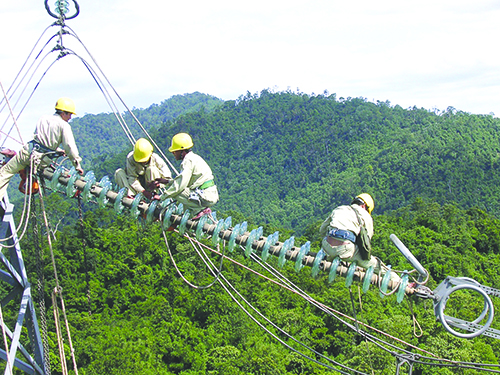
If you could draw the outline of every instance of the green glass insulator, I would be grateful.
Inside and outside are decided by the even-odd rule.
[[[309,253],[310,249],[310,241],[308,241],[303,245],[302,245],[296,257],[295,264],[295,271],[298,272],[304,267],[303,263],[303,259],[305,255]]]
[[[158,204],[159,201],[157,200],[153,200],[149,205],[146,215],[146,222],[148,223],[152,223],[154,219],[154,213]]]
[[[79,175],[75,168],[76,167],[72,167],[69,172],[70,176],[67,183],[66,190],[66,195],[69,197],[74,197],[75,193],[76,193],[77,189],[74,184],[77,179],[78,179]]]
[[[197,240],[201,240],[203,237],[204,233],[203,228],[204,230],[204,226],[208,218],[209,218],[208,215],[204,215],[200,217],[197,224],[195,233]]]
[[[214,231],[212,237],[212,245],[214,246],[216,246],[220,243],[221,239],[219,235],[221,231],[224,227],[225,220],[222,219],[217,222],[217,223]]]
[[[108,176],[104,176],[99,183],[99,185],[102,189],[97,200],[100,207],[103,208],[106,206],[109,200],[106,194],[111,188],[112,184]]]
[[[278,265],[279,267],[283,267],[286,261],[286,256],[285,258],[287,251],[288,251],[293,247],[294,243],[294,237],[292,236],[284,242],[281,250],[279,254],[278,261]]]
[[[401,303],[403,300],[405,296],[405,291],[406,287],[408,284],[408,280],[409,276],[407,272],[407,270],[406,269],[401,277],[401,281],[400,284],[396,293],[397,301],[399,303]]]
[[[224,225],[223,229],[226,230],[230,228],[232,224],[232,219],[230,215],[229,217],[227,217],[224,221]]]
[[[50,187],[53,191],[57,191],[61,185],[59,181],[59,177],[62,175],[64,171],[64,167],[61,165],[59,165],[54,172],[50,183]]]
[[[269,251],[270,247],[276,243],[278,241],[279,237],[279,232],[277,231],[273,233],[273,234],[268,236],[264,244],[261,255],[261,259],[265,262],[266,262],[269,256]]]
[[[242,236],[247,230],[248,225],[246,221],[245,221],[240,224],[239,235]]]
[[[236,224],[234,228],[233,229],[228,242],[228,250],[232,252],[234,248],[235,244],[236,237],[239,235],[240,229],[240,224]]]
[[[181,221],[179,225],[179,233],[183,236],[186,230],[187,221],[189,220],[191,216],[191,212],[188,210],[186,210],[183,215],[181,219]]]
[[[128,188],[124,187],[125,188],[121,188],[117,194],[114,204],[114,209],[117,214],[121,214],[124,208],[124,206],[122,200],[128,190]]]
[[[313,278],[317,278],[319,273],[319,269],[320,265],[324,258],[326,254],[324,250],[322,249],[320,249],[315,258],[313,264],[311,273],[313,277]]]
[[[92,194],[90,193],[91,187],[95,184],[96,180],[95,175],[93,171],[88,171],[85,176],[84,179],[86,183],[83,190],[82,195],[82,199],[84,203],[87,203],[92,198]]]
[[[259,227],[258,229],[257,227],[257,234],[256,238],[259,239],[262,237],[263,233],[263,227]]]
[[[372,276],[374,272],[374,268],[375,267],[371,266],[367,269],[363,282],[363,292],[366,293],[369,289]]]
[[[391,274],[391,265],[387,265],[387,270],[382,279],[382,281],[380,287],[380,292],[379,294],[381,298],[384,298],[386,296],[382,293],[387,293],[388,288],[388,284],[390,280]]]
[[[133,201],[130,208],[130,214],[132,218],[136,219],[138,218],[140,214],[139,205],[143,197],[143,194],[141,193],[137,193],[133,200]]]
[[[257,238],[257,230],[255,229],[251,231],[247,239],[245,246],[245,255],[247,258],[250,257],[250,256],[253,251],[252,245],[253,243]]]
[[[347,272],[345,284],[346,287],[350,287],[352,285],[354,274],[356,270],[357,266],[357,264],[356,262],[352,262],[349,267]]]
[[[331,283],[334,281],[337,274],[337,269],[340,263],[340,257],[337,256],[332,262],[330,268],[328,280],[330,284]]]
[[[166,209],[163,214],[162,225],[163,230],[166,231],[173,224],[172,217],[173,214],[177,208],[174,203],[171,203]]]

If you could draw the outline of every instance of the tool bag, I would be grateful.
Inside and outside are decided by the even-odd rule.
[[[354,208],[352,208],[356,215],[360,226],[360,231],[356,238],[355,243],[357,246],[362,259],[365,260],[369,260],[371,257],[371,241],[368,232],[364,223],[357,212]]]

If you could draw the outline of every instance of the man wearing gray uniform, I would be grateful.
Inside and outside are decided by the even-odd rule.
[[[364,193],[359,195],[352,201],[351,205],[345,205],[335,208],[326,220],[322,224],[320,228],[320,234],[324,237],[322,243],[322,248],[328,255],[329,262],[338,256],[342,261],[351,262],[356,262],[357,265],[366,269],[373,265],[374,271],[376,274],[381,270],[383,275],[386,272],[387,268],[379,259],[371,255],[366,256],[362,254],[356,242],[356,238],[360,233],[362,225],[365,227],[370,241],[374,232],[373,220],[371,213],[374,208],[374,201],[370,194]],[[391,271],[391,281],[400,281],[399,275]]]
[[[134,150],[127,155],[126,165],[125,169],[119,168],[114,174],[115,181],[121,188],[126,187],[128,190],[128,194],[131,198],[138,193],[142,193],[147,198],[152,200],[160,197],[154,194],[157,189],[163,187],[171,178],[171,173],[166,163],[160,156],[153,152],[153,146],[146,138],[139,138],[134,145]]]
[[[181,172],[166,189],[162,195],[162,199],[171,198],[179,203],[183,204],[184,208],[189,209],[193,214],[197,214],[194,218],[199,218],[200,216],[211,212],[210,207],[217,203],[219,199],[218,191],[214,181],[214,177],[211,169],[204,159],[190,150],[194,144],[189,134],[185,133],[178,133],[172,139],[172,143],[169,150],[177,160],[182,160],[181,167]]]
[[[31,158],[36,158],[40,168],[50,165],[51,159],[43,154],[56,152],[65,153],[68,157],[79,174],[83,174],[84,172],[80,164],[82,159],[79,155],[72,130],[69,121],[75,113],[75,104],[71,99],[63,97],[56,102],[55,108],[57,112],[53,115],[42,116],[37,123],[34,135],[33,140],[29,142],[6,164],[0,170],[0,201],[4,197],[9,183],[12,177],[29,166]],[[62,145],[62,150],[57,146]]]

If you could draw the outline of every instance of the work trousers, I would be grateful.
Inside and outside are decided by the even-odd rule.
[[[345,241],[342,245],[336,246],[331,246],[327,241],[325,236],[322,242],[322,248],[328,254],[327,260],[331,261],[338,256],[342,261],[349,262],[356,262],[357,266],[367,269],[372,265],[374,268],[374,273],[377,274],[381,271],[382,274],[386,274],[387,268],[380,260],[375,257],[371,256],[369,260],[362,259],[361,255],[356,245],[349,241]],[[396,273],[391,271],[391,281],[399,282],[400,278]]]
[[[213,205],[218,202],[219,198],[218,190],[216,186],[212,186],[203,190],[199,189],[192,190],[187,188],[178,195],[173,198],[178,203],[182,203],[184,208],[190,210],[193,216],[204,209]]]
[[[155,179],[163,177],[163,176],[158,168],[154,166],[150,166],[145,169],[144,178],[144,182],[146,186],[142,186],[139,178],[133,177],[127,175],[124,169],[120,168],[121,169],[116,170],[114,177],[115,181],[120,188],[126,187],[128,190],[128,196],[134,196],[138,193],[143,191],[138,189],[140,185],[144,189],[145,189],[148,183],[155,180]]]
[[[0,169],[0,200],[2,200],[7,190],[10,181],[14,175],[18,173],[25,168],[30,165],[30,160],[31,156],[41,158],[42,154],[36,151],[34,151],[30,154],[27,144],[6,164]],[[51,163],[51,159],[44,157],[40,163],[40,168],[43,168],[47,166]]]

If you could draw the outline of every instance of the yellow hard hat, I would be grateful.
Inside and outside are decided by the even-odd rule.
[[[367,193],[362,193],[355,197],[360,199],[366,204],[368,212],[371,214],[375,206],[374,201],[371,195]]]
[[[153,146],[147,139],[141,138],[136,141],[136,142],[134,146],[133,156],[135,161],[140,163],[145,162],[147,162],[150,158],[153,152]]]
[[[190,135],[186,133],[177,133],[172,139],[172,143],[170,148],[169,149],[170,152],[189,149],[193,147],[193,143],[192,139]]]
[[[58,110],[70,113],[76,115],[75,110],[75,105],[72,99],[66,97],[62,97],[57,100],[55,107],[56,110]]]

